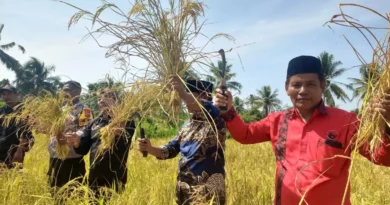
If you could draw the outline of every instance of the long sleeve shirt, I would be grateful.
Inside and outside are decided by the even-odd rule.
[[[226,132],[225,123],[223,119],[219,117],[219,111],[215,106],[208,102],[204,102],[204,106],[208,112],[200,112],[192,113],[188,122],[181,128],[176,136],[167,144],[162,147],[162,154],[161,160],[175,158],[180,152],[179,167],[177,181],[176,195],[178,204],[187,203],[190,199],[191,192],[196,186],[208,184],[206,186],[218,193],[218,200],[224,200],[225,196],[225,172],[224,167],[225,163],[224,152],[225,148]]]
[[[21,111],[19,109],[23,109],[23,105],[20,104],[13,108],[7,106],[3,106],[5,107],[0,108],[0,162],[6,163],[8,165],[12,164],[12,159],[22,138],[29,140],[34,140],[32,133],[29,128],[25,124],[21,123],[16,123],[14,119],[11,120],[8,127],[5,123],[5,118],[12,113]]]
[[[101,143],[101,135],[99,131],[109,123],[109,119],[100,118],[95,119],[88,124],[82,132],[80,139],[80,143],[78,148],[75,148],[75,152],[81,155],[85,155],[90,151],[90,161],[89,184],[93,184],[98,183],[97,186],[110,185],[114,182],[121,181],[119,182],[126,183],[127,179],[127,167],[126,165],[131,142],[135,129],[134,121],[128,121],[126,124],[125,129],[127,133],[116,137],[113,146],[113,150],[104,150],[102,155],[96,156],[99,146]]]
[[[347,183],[349,173],[350,159],[336,156],[338,155],[350,157],[352,151],[351,142],[355,139],[359,124],[356,114],[347,112],[339,109],[326,107],[322,103],[307,123],[304,123],[295,109],[283,112],[273,113],[260,121],[247,124],[236,113],[234,108],[228,112],[226,119],[226,125],[232,136],[235,140],[243,144],[251,144],[270,141],[274,151],[277,163],[276,173],[275,194],[275,205],[297,205],[304,195],[304,204],[326,205],[333,204],[341,204]],[[358,148],[360,154],[374,163],[379,165],[390,166],[390,142],[388,138],[384,138],[384,144],[372,156],[368,151],[368,146],[364,145]],[[348,187],[347,191],[345,205],[350,205],[350,188]]]
[[[82,130],[93,118],[92,110],[86,105],[81,103],[76,103],[78,104],[73,105],[73,108],[69,114],[69,116],[67,120],[66,121],[66,128],[65,132],[70,131],[74,132],[80,130]],[[50,157],[51,158],[59,158],[59,157],[56,152],[56,148],[58,144],[56,136],[52,136],[50,141],[48,145],[48,149]],[[69,146],[69,150],[68,154],[66,158],[68,159],[75,158],[80,158],[81,156],[82,155],[76,153],[73,146]]]

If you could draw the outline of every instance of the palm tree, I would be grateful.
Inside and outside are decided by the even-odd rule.
[[[339,99],[345,102],[350,100],[348,96],[345,92],[339,85],[342,85],[350,89],[349,85],[340,82],[334,81],[334,78],[336,78],[342,75],[346,70],[345,68],[337,68],[343,63],[340,61],[335,61],[333,55],[328,53],[328,52],[323,51],[318,58],[320,59],[323,69],[325,75],[326,87],[324,94],[324,100],[327,105],[333,107],[335,106],[335,103],[333,95],[335,95],[337,99]]]
[[[198,74],[196,73],[192,70],[187,70],[184,74],[183,78],[184,80],[193,79],[200,79]]]
[[[97,92],[105,88],[112,88],[116,89],[119,93],[120,95],[120,92],[124,86],[124,84],[120,82],[115,82],[114,79],[108,76],[106,79],[97,81],[98,82],[87,84],[88,92],[87,94],[81,96],[81,101],[89,105],[89,106],[93,111],[95,116],[97,116],[99,112],[97,101]]]
[[[218,84],[219,86],[220,80],[223,76],[222,71],[223,64],[222,61],[218,61],[218,66],[217,66],[213,63],[211,63],[210,67],[210,71],[212,75],[206,75],[206,80],[214,83],[217,87]],[[231,65],[227,65],[225,73],[226,84],[228,89],[237,91],[239,95],[241,92],[242,86],[239,82],[233,81],[232,80],[235,76],[236,78],[236,73],[232,73],[231,71],[232,65],[230,64]]]
[[[373,84],[377,81],[380,74],[380,70],[377,68],[370,69],[370,66],[364,65],[362,65],[359,70],[360,74],[360,79],[358,78],[348,78],[353,82],[349,84],[353,89],[353,94],[352,99],[355,99],[357,96],[359,99],[358,103],[359,102],[364,99],[365,96],[367,92],[368,86],[370,83]]]
[[[264,116],[267,116],[269,113],[274,111],[280,109],[280,107],[281,101],[277,98],[278,94],[278,90],[276,89],[272,92],[271,86],[264,86],[259,90],[257,90],[259,101],[258,101],[264,113]]]
[[[13,42],[2,45],[0,45],[0,60],[6,67],[6,68],[14,71],[21,67],[20,63],[14,58],[6,53],[5,51],[6,51],[16,46],[23,52],[21,53],[25,53],[25,49],[20,45],[18,45],[14,42]],[[1,33],[4,27],[4,24],[0,24],[0,41],[1,39]]]
[[[243,99],[242,101],[237,95],[235,98],[234,96],[233,105],[235,109],[238,113],[243,113],[241,112],[245,111]]]
[[[258,104],[259,99],[260,98],[252,94],[250,94],[246,100],[246,103],[245,103],[249,108],[250,109],[257,109],[259,106],[259,102]]]
[[[46,66],[44,62],[39,61],[37,58],[31,57],[31,59],[24,64],[22,68],[16,72],[16,78],[15,83],[18,89],[24,94],[29,94],[38,95],[40,91],[45,90],[53,93],[56,92],[61,85],[60,78],[56,76],[51,76],[51,73],[55,71],[55,65]]]

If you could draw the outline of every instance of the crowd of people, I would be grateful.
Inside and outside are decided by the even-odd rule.
[[[139,152],[146,152],[160,160],[173,159],[180,153],[179,166],[176,187],[176,203],[182,205],[213,200],[213,204],[226,204],[225,181],[225,151],[226,132],[229,131],[234,140],[243,144],[252,144],[271,141],[277,163],[275,178],[275,205],[298,205],[302,199],[305,203],[318,205],[341,204],[346,190],[346,205],[351,204],[348,180],[350,160],[343,157],[334,157],[342,155],[349,157],[355,148],[356,137],[360,123],[369,123],[359,121],[356,114],[339,109],[325,106],[322,96],[327,87],[320,59],[312,56],[299,56],[288,62],[285,86],[286,93],[290,98],[294,108],[287,111],[271,113],[259,122],[245,123],[233,107],[231,93],[217,88],[213,97],[214,85],[210,82],[199,80],[187,80],[185,86],[178,76],[171,76],[171,84],[185,104],[190,114],[188,122],[183,125],[174,138],[165,145],[155,147],[148,137],[136,140]],[[71,99],[70,104],[64,105],[73,107],[63,136],[52,136],[48,148],[50,155],[50,164],[48,172],[48,179],[54,199],[59,189],[74,181],[82,182],[86,174],[85,155],[90,154],[90,166],[86,182],[96,198],[105,196],[103,187],[111,188],[120,193],[125,189],[127,178],[127,162],[130,145],[136,127],[132,118],[123,124],[125,131],[117,131],[112,151],[105,150],[103,154],[97,155],[98,148],[101,143],[99,131],[110,123],[110,107],[115,105],[118,100],[114,90],[107,88],[100,91],[98,97],[99,115],[95,117],[91,109],[80,101],[81,87],[77,81],[67,81],[62,89]],[[10,85],[5,85],[0,91],[6,106],[0,109],[0,162],[4,169],[14,169],[16,164],[22,163],[26,152],[33,148],[34,138],[30,131],[16,122],[5,125],[4,120],[7,115],[23,109],[17,89]],[[356,148],[361,155],[378,165],[390,166],[390,129],[386,123],[382,123],[383,143],[374,153],[370,153],[368,142]],[[390,120],[390,91],[375,103],[372,109],[382,115],[384,121]],[[65,160],[56,154],[56,147],[61,144],[69,146],[70,150]],[[227,106],[227,111],[219,108]]]

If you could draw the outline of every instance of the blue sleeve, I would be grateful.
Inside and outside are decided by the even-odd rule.
[[[220,114],[220,112],[218,108],[211,102],[213,101],[209,101],[203,100],[202,103],[204,107],[209,113],[213,119],[217,118]]]
[[[161,160],[170,159],[175,157],[179,154],[180,150],[180,146],[179,135],[176,136],[176,137],[172,139],[169,143],[161,147],[162,149],[162,154],[161,158],[157,158]]]

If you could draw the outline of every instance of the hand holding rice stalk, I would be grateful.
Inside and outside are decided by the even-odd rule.
[[[109,105],[104,112],[110,117],[110,123],[106,126],[100,129],[101,139],[101,143],[98,149],[97,156],[100,156],[106,150],[113,150],[113,145],[117,137],[123,137],[127,138],[128,133],[125,126],[128,121],[134,120],[132,116],[136,113],[142,113],[142,116],[148,115],[151,109],[153,109],[153,105],[157,102],[155,96],[159,95],[160,90],[156,89],[152,86],[148,86],[145,82],[137,82],[127,91],[123,91],[120,97],[117,91],[110,90],[106,90],[105,94],[115,95],[116,102]]]
[[[385,16],[372,9],[356,4],[339,4],[341,14],[332,16],[334,17],[328,22],[343,26],[352,27],[356,28],[365,38],[373,51],[372,61],[369,63],[365,62],[363,58],[351,43],[346,39],[352,47],[360,60],[368,69],[369,77],[367,85],[365,97],[359,115],[362,122],[357,135],[356,144],[356,148],[367,142],[370,144],[370,150],[373,154],[377,148],[383,141],[385,125],[389,126],[390,124],[378,110],[378,109],[373,110],[373,108],[379,101],[383,101],[386,95],[388,95],[390,90],[390,58],[389,37],[388,35],[390,31],[389,27],[384,28],[364,26],[355,19],[343,12],[342,7],[348,6],[362,8],[375,14],[385,20],[387,24],[390,24],[390,15],[388,12]],[[380,30],[386,33],[382,41],[380,41],[374,34],[372,30]],[[366,35],[365,32],[369,34],[368,36],[374,38],[375,47]]]
[[[346,6],[362,8],[375,14],[382,18],[389,26],[390,22],[390,15],[388,12],[385,16],[372,9],[356,4],[339,4],[341,14],[334,15],[330,21],[328,22],[343,26],[356,28],[360,32],[367,41],[373,51],[371,63],[366,62],[357,50],[345,36],[344,37],[351,46],[359,59],[366,67],[368,76],[363,104],[359,112],[360,122],[357,135],[354,142],[354,152],[352,153],[351,162],[347,184],[349,184],[351,174],[354,163],[354,160],[358,152],[356,151],[363,145],[369,145],[369,150],[373,156],[380,147],[383,144],[383,137],[388,138],[386,126],[390,127],[388,112],[389,105],[387,105],[387,109],[381,109],[381,106],[385,105],[389,99],[390,83],[390,53],[389,42],[390,40],[388,36],[390,30],[389,27],[384,28],[364,26],[355,19],[350,16],[345,14],[342,8]],[[379,41],[372,31],[374,29],[385,32],[383,40]],[[374,46],[364,32],[367,32],[374,40],[376,46]],[[348,186],[346,186],[342,203],[343,205],[346,198]],[[380,106],[378,108],[378,102]]]
[[[22,122],[32,131],[34,131],[38,134],[43,134],[50,137],[52,136],[56,136],[58,141],[61,141],[66,130],[66,122],[69,117],[72,107],[68,106],[64,107],[65,104],[70,104],[69,100],[65,98],[65,95],[60,94],[58,97],[49,93],[44,94],[46,95],[38,96],[28,96],[23,100],[22,105],[23,107],[20,113],[17,112],[13,113],[7,117],[4,123],[8,126],[11,120],[16,120],[17,123]],[[56,148],[57,153],[61,158],[65,158],[68,154],[69,148],[66,144],[59,144]]]
[[[161,90],[165,90],[169,83],[169,77],[173,74],[177,74],[181,77],[195,65],[201,66],[207,59],[210,54],[203,51],[210,41],[218,37],[225,37],[230,40],[234,40],[231,36],[222,33],[218,34],[207,40],[206,45],[199,47],[193,45],[199,36],[206,36],[201,33],[204,23],[199,23],[199,18],[204,15],[204,4],[194,0],[169,0],[168,8],[164,9],[160,0],[136,0],[129,12],[125,13],[114,4],[104,2],[102,6],[94,13],[79,8],[68,3],[62,2],[80,11],[72,16],[69,22],[69,27],[78,22],[81,17],[86,17],[91,21],[93,26],[96,22],[100,27],[86,36],[94,36],[94,34],[107,34],[116,38],[117,42],[107,46],[100,46],[108,49],[106,56],[114,56],[118,59],[125,59],[130,58],[137,59],[141,59],[148,65],[145,69],[137,68],[137,70],[145,73],[145,78],[153,84],[159,85]],[[179,112],[181,112],[179,100],[177,93],[168,89],[170,99],[167,104],[172,108],[165,112],[170,113],[170,118],[177,120]],[[116,24],[105,21],[100,18],[100,14],[108,8],[123,19],[121,22]],[[163,99],[168,96],[163,92],[155,98]]]

